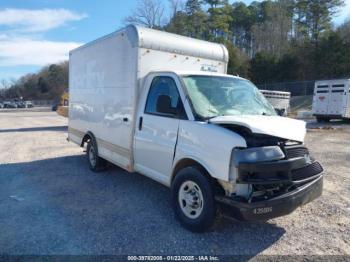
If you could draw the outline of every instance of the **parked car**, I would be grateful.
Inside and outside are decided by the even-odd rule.
[[[33,108],[34,106],[32,102],[33,101],[25,101],[24,104],[26,108]]]
[[[177,218],[183,226],[193,231],[205,231],[214,221],[217,208],[238,219],[247,221],[264,220],[288,214],[321,195],[323,184],[322,167],[310,154],[304,143],[306,129],[304,121],[277,116],[273,107],[250,81],[240,77],[227,75],[228,53],[226,46],[141,27],[130,26],[70,52],[69,80],[70,84],[68,138],[80,146],[87,146],[87,158],[90,169],[97,172],[106,168],[109,161],[131,172],[135,171],[171,188],[172,204]],[[80,108],[91,108],[82,114]]]
[[[15,103],[18,109],[19,108],[25,108],[25,106],[24,102],[20,101],[16,102]]]
[[[11,102],[7,101],[5,102],[4,103],[4,108],[17,108],[17,104],[15,102]]]
[[[4,108],[4,107],[3,103],[0,103],[0,109],[3,108]]]

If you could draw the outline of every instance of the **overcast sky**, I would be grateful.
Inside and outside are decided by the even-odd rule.
[[[105,0],[101,1],[91,0],[14,0],[2,0],[0,4],[0,79],[17,78],[27,73],[36,71],[41,67],[48,64],[62,61],[68,59],[68,51],[82,44],[114,31],[122,26],[122,20],[136,5],[137,0],[120,1],[118,0]],[[345,19],[350,17],[350,0],[346,0],[346,5],[334,20],[334,24],[341,24]],[[243,1],[248,4],[253,1]],[[163,1],[167,4],[167,0]]]

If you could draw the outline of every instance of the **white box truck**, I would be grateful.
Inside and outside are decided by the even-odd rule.
[[[313,115],[315,116],[318,122],[327,122],[332,119],[350,119],[350,79],[339,79],[337,80],[328,80],[316,81],[315,84],[313,99],[312,110]]]
[[[123,29],[71,51],[69,65],[69,124],[68,139],[83,147],[87,147],[87,161],[92,171],[99,171],[105,169],[107,161],[117,165],[131,172],[138,172],[171,188],[172,202],[176,216],[183,226],[194,231],[203,231],[211,225],[218,209],[238,219],[249,221],[264,220],[288,214],[298,207],[311,201],[321,195],[323,182],[322,166],[311,157],[303,142],[306,131],[305,122],[277,116],[273,108],[253,84],[248,80],[226,74],[228,59],[227,49],[222,45],[140,27],[129,26]]]

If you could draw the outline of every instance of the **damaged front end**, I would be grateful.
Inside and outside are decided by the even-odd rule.
[[[258,134],[253,134],[245,129],[237,131],[237,127],[235,127],[235,132],[240,133],[247,140],[247,148],[237,148],[233,150],[232,157],[230,180],[235,186],[234,192],[224,195],[217,195],[216,199],[221,205],[225,212],[234,217],[240,220],[254,221],[255,220],[264,220],[289,214],[298,207],[307,203],[313,200],[321,195],[323,185],[322,166],[310,156],[308,149],[301,143],[271,136]]]

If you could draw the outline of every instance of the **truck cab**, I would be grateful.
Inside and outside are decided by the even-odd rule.
[[[243,78],[221,74],[197,72],[152,72],[145,79],[138,109],[134,140],[134,162],[135,170],[163,184],[172,188],[172,200],[177,216],[184,226],[197,230],[204,228],[211,224],[217,207],[235,218],[242,220],[264,220],[289,213],[299,206],[308,202],[319,196],[322,191],[322,166],[312,158],[303,143],[305,134],[305,122],[277,116],[275,110],[251,82]],[[212,210],[205,210],[209,205]]]

